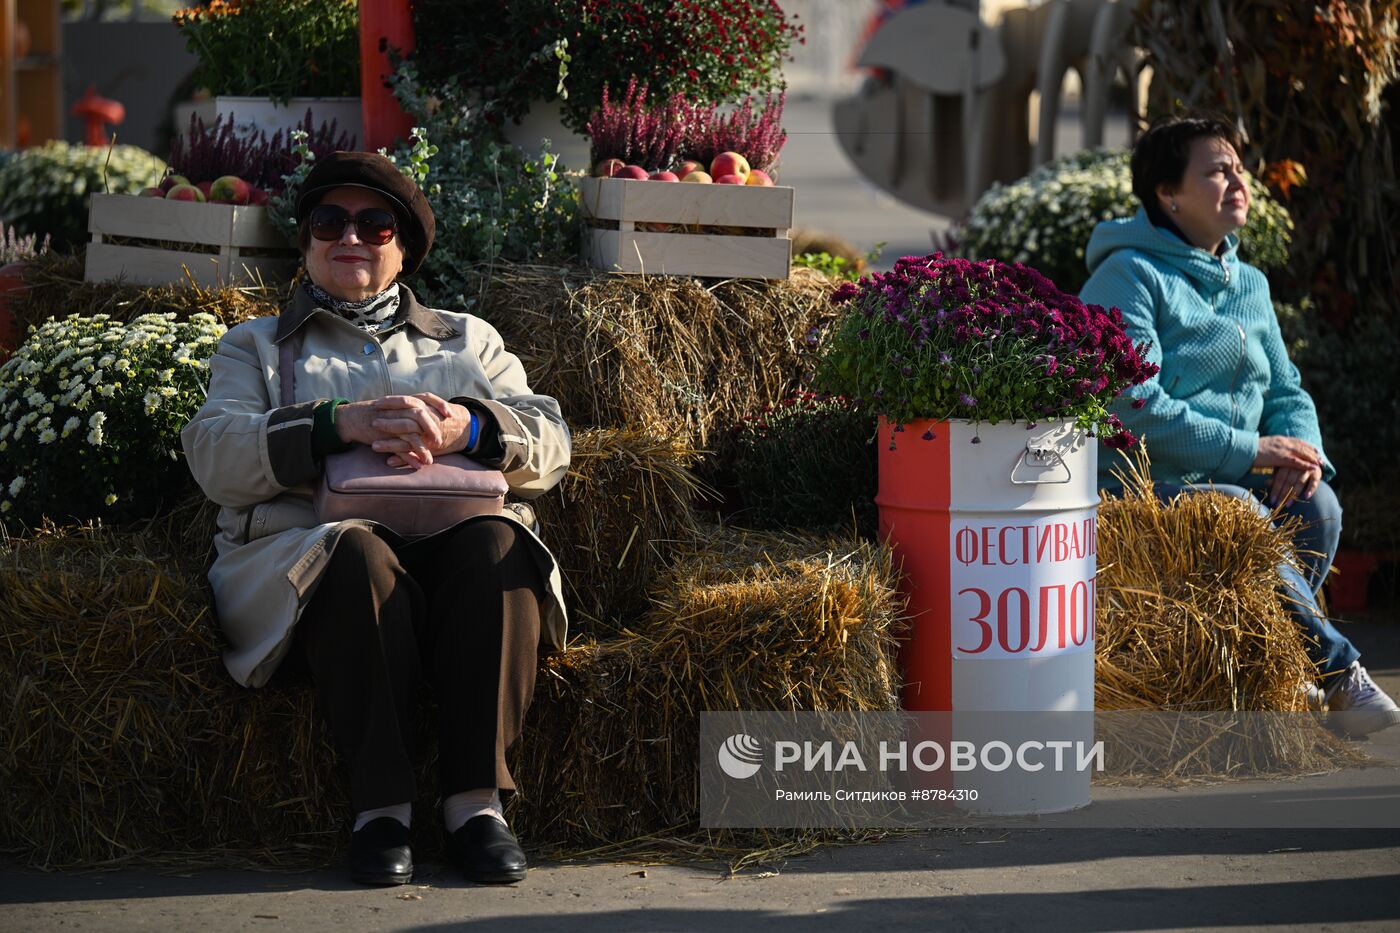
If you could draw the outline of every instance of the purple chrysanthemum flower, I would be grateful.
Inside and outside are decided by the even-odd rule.
[[[978,403],[976,398],[966,393],[959,393],[959,400],[962,405],[966,407],[975,407]]]

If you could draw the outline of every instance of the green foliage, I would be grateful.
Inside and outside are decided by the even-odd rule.
[[[792,266],[811,268],[834,280],[840,281],[855,282],[860,278],[864,267],[877,261],[885,243],[881,242],[863,256],[863,262],[859,259],[853,261],[843,256],[834,255],[826,251],[814,252],[805,252],[793,258]]]
[[[194,75],[195,83],[216,95],[267,97],[284,102],[294,96],[342,97],[358,95],[360,88],[358,10],[357,0],[214,0],[206,6],[180,10],[172,18],[200,63]]]
[[[1400,357],[1400,334],[1377,315],[1367,315],[1357,320],[1351,331],[1339,332],[1325,323],[1311,299],[1295,304],[1275,303],[1275,309],[1291,356],[1316,406],[1325,449],[1338,471],[1338,482],[1350,485],[1392,481],[1392,464],[1400,445],[1400,373],[1395,364]]]
[[[952,234],[960,253],[972,259],[997,259],[1028,264],[1052,280],[1061,290],[1076,294],[1086,281],[1085,250],[1094,227],[1101,221],[1134,215],[1140,206],[1131,189],[1130,153],[1122,150],[1087,150],[1052,161],[1010,185],[993,185],[975,204],[968,219]],[[1241,258],[1267,271],[1284,266],[1294,225],[1285,208],[1273,199],[1264,185],[1251,177],[1249,181],[1252,202],[1248,222],[1241,232]]]
[[[533,102],[561,98],[564,124],[579,133],[601,101],[603,87],[624,88],[632,77],[649,82],[653,97],[661,100],[680,90],[693,102],[728,103],[754,91],[774,90],[782,85],[782,66],[793,43],[802,41],[802,28],[784,13],[777,0],[516,0],[417,0],[414,6],[417,41],[415,57],[430,85],[457,79],[481,100],[495,101],[503,118],[520,117]],[[560,93],[562,71],[566,90]]]
[[[297,224],[295,210],[303,183],[313,168],[316,156],[309,143],[309,134],[304,128],[291,131],[291,149],[296,161],[290,172],[282,177],[282,188],[269,198],[268,217],[273,226],[292,244],[297,243]]]
[[[192,481],[180,455],[179,431],[203,402],[206,393],[208,361],[226,328],[210,314],[197,314],[182,323],[171,313],[144,315],[124,324],[102,315],[49,320],[35,330],[0,371],[0,448],[4,466],[0,476],[0,514],[6,522],[34,525],[43,518],[123,521],[147,516],[187,489]]]
[[[739,426],[734,467],[744,504],[743,522],[758,527],[826,531],[850,530],[853,523],[861,533],[873,537],[877,527],[875,423],[871,415],[859,411],[840,398],[825,399],[807,392],[765,409]]]
[[[557,157],[547,151],[538,159],[529,158],[513,146],[498,142],[480,107],[467,106],[465,93],[455,83],[429,90],[419,86],[415,65],[404,63],[394,77],[396,94],[418,124],[413,142],[394,153],[395,160],[413,175],[427,196],[437,221],[435,243],[413,285],[425,301],[448,307],[474,307],[484,275],[495,262],[558,262],[577,255],[579,228],[577,188],[557,171]]]
[[[145,187],[158,184],[166,169],[165,162],[136,146],[92,147],[55,140],[24,150],[0,166],[0,220],[21,235],[48,236],[54,249],[72,248],[87,243],[88,214],[91,192],[135,194]]]

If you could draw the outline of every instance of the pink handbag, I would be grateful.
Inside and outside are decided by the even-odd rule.
[[[502,514],[507,485],[502,472],[485,467],[458,453],[437,457],[432,465],[419,469],[387,467],[385,455],[363,446],[326,457],[322,481],[312,498],[319,522],[331,522],[349,519],[372,519],[406,538],[434,534],[475,515]]]
[[[326,456],[321,483],[314,493],[313,502],[318,522],[332,522],[350,519],[372,520],[407,538],[420,537],[440,532],[463,520],[479,515],[501,515],[508,486],[502,472],[481,465],[461,454],[448,454],[436,457],[433,464],[420,469],[388,467],[385,455],[359,444],[349,451]],[[280,353],[282,404],[291,404],[295,398],[294,367],[297,338],[285,338]]]

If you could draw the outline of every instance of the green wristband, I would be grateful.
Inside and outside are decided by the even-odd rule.
[[[321,459],[330,454],[348,451],[352,445],[344,442],[339,437],[336,424],[336,408],[342,404],[347,404],[350,400],[343,398],[334,398],[317,405],[313,415],[312,446],[313,457]]]

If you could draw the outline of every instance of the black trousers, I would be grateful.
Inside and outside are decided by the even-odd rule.
[[[434,538],[396,548],[362,527],[343,532],[327,569],[294,631],[294,648],[304,655],[335,741],[350,770],[352,803],[356,812],[416,800],[412,740],[416,730],[419,687],[426,685],[439,701],[441,795],[481,788],[515,789],[505,754],[519,735],[532,694],[538,661],[541,606],[547,586],[522,532],[507,520],[475,522]]]

